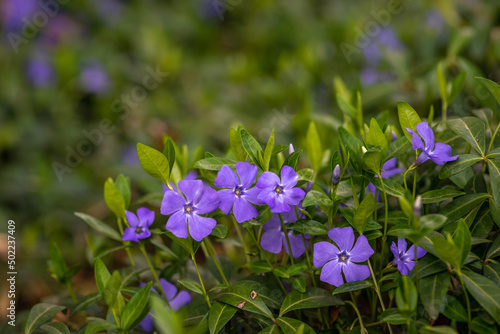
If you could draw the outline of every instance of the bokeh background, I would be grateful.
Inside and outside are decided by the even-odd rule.
[[[89,261],[93,251],[107,245],[98,237],[90,237],[89,227],[72,212],[85,212],[105,221],[114,221],[102,197],[104,180],[122,173],[131,177],[135,198],[150,191],[161,191],[161,186],[141,169],[135,149],[137,141],[162,150],[162,132],[171,136],[178,145],[224,155],[228,147],[228,129],[242,123],[261,143],[265,143],[273,127],[276,131],[277,143],[300,146],[308,119],[317,120],[322,137],[334,139],[337,127],[342,124],[342,114],[335,100],[334,77],[341,78],[349,88],[361,91],[365,116],[387,110],[395,125],[396,101],[405,100],[425,117],[432,105],[439,116],[441,105],[436,77],[436,66],[441,61],[450,79],[463,70],[467,73],[464,89],[448,110],[451,116],[468,115],[474,109],[491,107],[493,102],[474,80],[474,76],[482,76],[498,82],[500,78],[500,2],[496,0],[412,1],[185,0],[181,1],[136,0],[0,0],[1,39],[0,50],[0,249],[2,268],[6,263],[6,231],[9,218],[16,222],[18,317],[33,305],[61,291],[46,269],[50,244],[56,241],[69,265],[82,264],[82,269],[74,280],[77,295],[95,290]],[[0,298],[1,322],[7,299],[3,289]]]

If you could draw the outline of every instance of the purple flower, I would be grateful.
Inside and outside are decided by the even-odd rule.
[[[396,174],[403,172],[403,170],[402,169],[397,167],[397,158],[392,158],[384,163],[383,168],[383,172],[381,172],[382,179],[383,178],[389,178]],[[371,183],[369,183],[366,188],[374,194],[374,197],[376,194],[376,190],[375,186]],[[378,200],[380,200],[379,196],[378,194]],[[376,178],[379,175],[375,175]]]
[[[183,180],[178,182],[178,187],[183,195],[173,190],[169,190],[165,192],[161,207],[161,213],[164,215],[171,215],[166,224],[166,229],[173,233],[176,237],[183,238],[188,238],[188,225],[189,227],[189,234],[195,241],[200,241],[211,233],[216,224],[216,219],[200,216],[200,214],[206,214],[211,212],[218,208],[220,201],[215,190],[207,186],[200,180]]]
[[[332,175],[332,183],[333,185],[337,185],[340,181],[340,166],[337,164],[334,169]]]
[[[239,162],[236,164],[237,176],[230,167],[224,164],[218,173],[214,183],[215,187],[224,188],[217,193],[220,200],[220,209],[229,215],[232,207],[235,218],[238,224],[258,216],[258,211],[251,203],[258,205],[265,204],[258,197],[260,190],[256,187],[250,188],[255,180],[258,169],[255,165],[245,162]]]
[[[146,208],[139,208],[137,211],[137,216],[133,213],[129,211],[125,210],[127,220],[130,226],[126,228],[123,235],[122,240],[126,241],[130,241],[139,242],[138,238],[139,239],[144,239],[152,236],[149,230],[149,226],[153,223],[155,216],[154,212]]]
[[[177,287],[164,279],[160,278],[159,280],[162,288],[166,296],[173,311],[176,311],[183,307],[191,302],[191,297],[187,291],[180,291],[177,295]],[[153,316],[149,314],[141,321],[140,326],[147,332],[153,332]],[[145,283],[142,283],[138,286],[142,287],[146,285]],[[151,288],[152,291],[157,292],[154,288]]]
[[[284,247],[286,253],[290,255],[284,232],[281,225],[280,219],[278,214],[274,214],[269,221],[263,225],[264,232],[261,238],[261,247],[265,250],[275,254],[279,254]],[[305,253],[304,243],[301,235],[295,236],[294,235],[292,230],[287,230],[293,257],[297,258]],[[293,210],[287,212],[282,215],[285,224],[295,222],[297,218],[295,211]],[[304,218],[304,216],[301,212],[300,218]],[[309,234],[304,237],[310,238]],[[306,240],[306,245],[308,244]]]
[[[322,267],[320,278],[321,280],[337,287],[345,283],[341,273],[343,272],[346,282],[360,281],[364,280],[370,276],[369,266],[356,264],[353,262],[365,262],[374,252],[370,246],[366,237],[362,235],[358,237],[354,245],[354,233],[352,227],[344,227],[342,228],[333,228],[328,232],[328,236],[336,243],[338,247],[329,242],[324,241],[316,243],[314,246],[313,261],[316,268]]]
[[[451,146],[443,143],[435,143],[433,130],[432,130],[427,122],[421,122],[416,127],[418,135],[409,128],[405,129],[412,135],[412,147],[414,150],[421,149],[422,151],[414,164],[418,166],[430,160],[439,165],[443,165],[447,162],[456,160],[459,155],[451,156]],[[421,141],[424,140],[425,144]]]
[[[257,198],[263,201],[268,205],[269,205],[272,213],[281,213],[290,211],[290,205],[298,205],[305,196],[304,190],[294,187],[297,183],[298,179],[298,175],[290,166],[284,165],[281,170],[281,179],[275,174],[271,172],[264,172],[259,178],[256,185],[261,191]]]
[[[395,242],[393,242],[390,248],[395,258],[392,264],[396,265],[401,274],[407,275],[411,272],[415,265],[415,256],[414,245],[412,245],[406,252],[407,244],[406,240],[402,238],[398,238],[398,243],[397,248]],[[417,259],[423,257],[427,252],[423,249],[417,246]]]
[[[26,70],[26,75],[29,82],[35,87],[39,87],[44,88],[52,86],[54,83],[55,75],[53,66],[48,56],[44,53],[40,52],[36,52],[34,56],[28,60]]]
[[[104,94],[109,91],[111,85],[108,74],[102,66],[97,62],[92,62],[85,65],[80,75],[80,84],[83,90],[89,93],[100,94]]]
[[[198,176],[198,174],[196,170],[191,170],[191,171],[187,173],[183,180],[196,180]],[[162,187],[163,191],[163,192],[168,191],[170,190],[168,186],[165,184],[164,183]],[[179,192],[179,191],[176,185],[171,183],[171,185],[174,191]],[[136,152],[137,155],[137,151],[136,148],[134,148]]]

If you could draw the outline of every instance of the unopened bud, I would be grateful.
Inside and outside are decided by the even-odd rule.
[[[293,152],[294,153],[295,150],[294,149],[293,144],[290,143],[289,148],[289,154],[290,156]]]
[[[364,155],[367,151],[367,150],[365,146],[362,146],[362,152]]]
[[[394,141],[398,139],[397,135],[394,130],[393,132],[392,130],[392,134],[391,141]]]
[[[419,217],[421,216],[422,204],[422,200],[421,195],[418,195],[415,200],[414,205],[413,215],[417,217]]]
[[[337,164],[333,171],[332,180],[333,185],[337,185],[340,181],[340,168],[338,164]]]

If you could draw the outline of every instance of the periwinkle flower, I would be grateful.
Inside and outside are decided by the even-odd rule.
[[[51,86],[54,84],[55,78],[54,68],[48,56],[44,53],[40,52],[36,52],[35,55],[28,60],[26,68],[26,76],[30,84],[35,87],[42,88],[46,88]]]
[[[216,220],[212,218],[200,216],[202,214],[207,214],[217,209],[219,205],[220,201],[215,190],[207,186],[200,180],[183,180],[178,182],[178,187],[183,195],[173,190],[169,190],[165,192],[161,207],[161,214],[170,216],[166,224],[166,229],[179,238],[187,238],[189,234],[195,241],[200,241],[211,233],[216,224]]]
[[[430,160],[439,165],[443,165],[447,162],[456,160],[459,155],[451,156],[451,146],[440,142],[436,143],[433,131],[427,122],[421,122],[416,127],[418,134],[409,128],[405,129],[412,135],[412,147],[414,150],[421,149],[422,151],[415,163],[416,166],[420,165]]]
[[[389,178],[396,174],[403,172],[403,170],[402,169],[397,167],[397,158],[392,158],[385,162],[382,168],[384,170],[381,173],[382,178]],[[366,188],[370,191],[375,195],[376,193],[376,187],[371,183],[369,183]],[[378,201],[380,196],[378,194]],[[379,175],[375,175],[376,178]]]
[[[272,213],[281,213],[290,211],[290,205],[294,206],[299,204],[301,200],[305,197],[305,191],[295,186],[298,180],[298,175],[291,166],[284,165],[281,170],[281,178],[274,173],[270,172],[264,172],[259,178],[256,185],[261,191],[258,198],[266,203],[270,208]]]
[[[191,302],[191,297],[187,291],[181,291],[177,294],[177,287],[164,279],[160,278],[159,280],[162,288],[173,311],[176,311],[180,309]],[[153,332],[153,318],[151,314],[149,314],[140,322],[140,326],[147,332]],[[142,283],[138,286],[142,287],[146,285],[145,283]],[[152,286],[151,290],[158,293]]]
[[[84,66],[80,75],[80,84],[83,90],[89,93],[100,94],[104,94],[108,92],[111,86],[108,74],[99,62],[90,62]]]
[[[286,253],[290,255],[284,232],[281,225],[280,219],[278,214],[274,214],[269,221],[263,225],[264,232],[261,238],[261,247],[265,250],[275,254],[279,254],[284,247]],[[293,258],[297,258],[305,253],[304,243],[301,235],[294,236],[292,229],[287,231],[292,251]],[[282,214],[285,225],[297,221],[297,216],[294,210]],[[299,214],[300,218],[304,218],[304,214]],[[304,237],[310,238],[309,234]],[[306,246],[308,243],[306,240]]]
[[[265,204],[258,197],[260,190],[256,187],[251,187],[255,180],[258,169],[255,165],[245,162],[237,162],[236,167],[237,174],[229,167],[225,165],[220,169],[214,182],[215,187],[224,188],[218,191],[218,196],[220,200],[220,209],[227,214],[233,209],[233,214],[237,222],[241,223],[258,216],[258,211],[251,203],[258,205]]]
[[[151,235],[149,228],[154,221],[155,216],[154,212],[146,208],[139,208],[137,211],[137,216],[133,213],[126,210],[125,212],[127,220],[130,226],[126,228],[123,235],[122,240],[126,241],[130,241],[139,242],[139,239],[144,239],[150,237]]]
[[[393,261],[393,263],[398,269],[402,275],[407,275],[411,272],[415,265],[415,255],[414,244],[407,250],[407,244],[406,240],[402,238],[398,238],[398,242],[397,247],[394,241],[390,248],[395,258]],[[417,260],[424,256],[427,252],[423,249],[417,246]]]
[[[337,246],[325,241],[316,243],[314,246],[313,261],[316,268],[322,268],[320,276],[321,280],[337,287],[345,283],[341,273],[344,274],[346,282],[362,281],[370,276],[369,266],[356,264],[355,262],[365,262],[374,252],[370,246],[366,237],[361,234],[354,244],[355,238],[352,227],[344,227],[340,228],[333,228],[328,232],[328,236],[335,242]]]

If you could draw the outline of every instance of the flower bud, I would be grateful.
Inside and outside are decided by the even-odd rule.
[[[332,177],[332,181],[333,185],[337,185],[340,181],[340,168],[338,163],[334,169]]]
[[[396,135],[395,131],[392,131],[391,141],[393,142],[394,141],[398,139],[397,134]]]
[[[418,195],[415,200],[414,205],[413,215],[417,217],[419,217],[421,216],[422,204],[422,200],[421,195]]]
[[[293,144],[290,143],[289,148],[289,154],[290,156],[293,152],[294,153],[295,150],[294,149]]]

